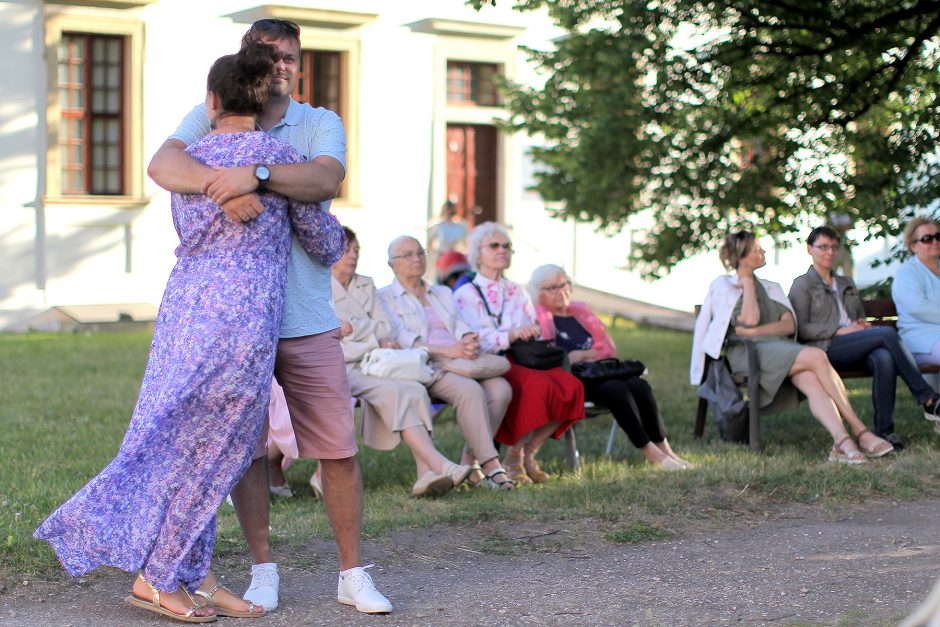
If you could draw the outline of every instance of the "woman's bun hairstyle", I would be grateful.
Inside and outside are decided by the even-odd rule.
[[[248,44],[236,54],[224,56],[215,61],[209,72],[207,80],[207,91],[214,93],[220,102],[220,111],[224,113],[260,115],[269,96],[270,85],[275,69],[275,65],[281,54],[275,46],[259,41],[255,41]]]

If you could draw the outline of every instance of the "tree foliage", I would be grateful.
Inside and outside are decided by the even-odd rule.
[[[659,276],[683,258],[710,248],[729,228],[748,223],[765,233],[780,234],[804,229],[807,216],[815,224],[831,214],[848,215],[870,238],[896,232],[909,213],[929,207],[938,196],[940,162],[938,158],[940,5],[936,0],[830,0],[822,3],[797,0],[516,0],[514,7],[522,11],[544,9],[566,33],[550,50],[528,50],[532,61],[546,79],[543,88],[509,85],[510,127],[544,139],[534,154],[538,164],[535,188],[560,216],[591,222],[606,232],[618,231],[634,214],[650,209],[654,222],[645,245],[635,247],[633,262],[649,276]],[[478,9],[489,0],[470,0]]]

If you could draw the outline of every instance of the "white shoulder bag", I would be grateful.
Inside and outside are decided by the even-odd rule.
[[[417,381],[423,384],[431,383],[434,375],[431,367],[428,362],[429,353],[426,347],[421,348],[399,349],[376,348],[367,353],[360,363],[360,368],[363,373],[370,376]]]

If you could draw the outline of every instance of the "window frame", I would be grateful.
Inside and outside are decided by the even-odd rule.
[[[55,204],[144,207],[150,200],[144,197],[143,160],[142,87],[144,24],[138,19],[66,12],[46,15],[45,44],[47,71],[46,114],[46,145],[44,203]],[[63,116],[63,105],[60,101],[58,76],[59,58],[59,47],[65,34],[123,38],[121,81],[122,112],[120,124],[122,169],[120,194],[83,193],[68,193],[62,179],[59,124]]]
[[[346,176],[333,203],[333,208],[352,208],[360,206],[359,171],[359,148],[358,129],[359,125],[358,88],[360,76],[360,42],[357,33],[340,33],[323,28],[310,27],[299,21],[301,25],[301,56],[308,52],[335,53],[339,55],[339,110],[330,109],[342,119],[346,135]]]
[[[501,98],[495,77],[503,75],[504,71],[502,64],[495,62],[466,60],[449,58],[446,62],[446,101],[449,106],[466,107],[486,107],[501,108],[504,104]],[[460,70],[463,74],[464,88],[462,92],[466,95],[465,99],[451,99],[452,89],[452,70]],[[478,96],[485,86],[492,97],[491,101],[484,102]],[[489,81],[480,80],[485,73],[481,70],[488,70],[492,72]],[[474,70],[481,71],[477,74]]]

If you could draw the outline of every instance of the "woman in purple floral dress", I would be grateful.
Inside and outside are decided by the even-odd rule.
[[[128,603],[190,622],[210,622],[218,615],[261,615],[257,608],[235,611],[199,606],[187,595],[206,580],[214,547],[216,509],[248,467],[265,418],[281,317],[292,228],[307,251],[329,265],[342,256],[346,244],[340,224],[316,204],[296,203],[274,193],[259,194],[266,210],[254,220],[242,224],[228,220],[220,208],[202,195],[172,195],[173,220],[180,239],[177,262],[167,284],[137,405],[121,448],[112,462],[41,525],[34,537],[50,542],[66,570],[75,577],[105,564],[140,574]],[[259,43],[216,61],[209,73],[207,105],[216,130],[188,148],[188,153],[212,168],[299,162],[301,157],[288,145],[255,130],[255,119],[265,102],[278,57],[274,47]]]

